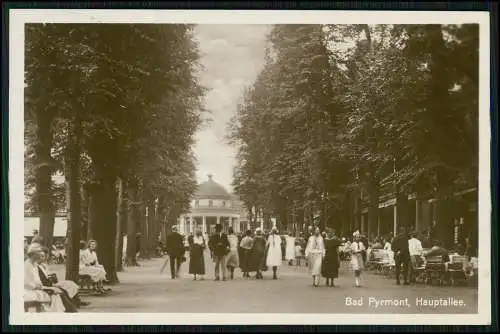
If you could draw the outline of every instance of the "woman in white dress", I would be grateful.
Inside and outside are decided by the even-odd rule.
[[[296,238],[292,236],[292,232],[289,232],[287,236],[285,238],[286,245],[285,252],[285,258],[289,265],[293,265],[293,261],[295,260],[295,242]]]
[[[360,280],[361,272],[363,269],[363,262],[362,253],[365,249],[364,245],[361,241],[361,236],[358,230],[353,235],[353,241],[350,245],[351,261],[351,266],[355,276],[355,286],[358,287],[360,286]]]
[[[272,267],[273,273],[273,279],[276,280],[277,278],[277,271],[279,266],[281,266],[282,261],[281,238],[278,234],[278,230],[273,226],[272,232],[267,241],[267,246],[266,244],[268,250],[266,260],[266,264],[268,267]]]
[[[27,250],[27,258],[24,263],[24,292],[23,297],[25,304],[35,303],[40,305],[39,311],[46,312],[65,312],[65,308],[60,295],[63,293],[61,289],[54,287],[43,286],[39,274],[39,264],[41,263],[43,256],[43,248],[38,244],[31,244]]]
[[[307,244],[305,252],[305,256],[308,262],[309,271],[313,278],[313,286],[315,287],[319,286],[319,281],[321,273],[322,261],[325,254],[325,249],[323,237],[321,235],[319,227],[316,227],[314,234],[310,236]]]
[[[234,233],[233,227],[229,227],[228,231],[228,235],[227,238],[229,242],[229,252],[227,256],[226,265],[226,266],[229,270],[231,279],[234,279],[234,272],[235,268],[239,267],[239,258],[238,247],[239,245],[238,238]]]
[[[87,248],[80,250],[80,258],[79,275],[86,275],[90,276],[91,280],[96,283],[97,291],[102,293],[109,290],[105,290],[103,287],[103,283],[106,279],[106,272],[103,266],[99,264],[97,255],[96,250],[97,244],[95,240],[89,240]]]

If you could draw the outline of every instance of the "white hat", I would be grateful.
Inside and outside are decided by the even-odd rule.
[[[260,227],[257,227],[255,230],[255,232],[261,232],[262,231]]]
[[[33,243],[29,245],[26,252],[28,255],[38,253],[42,253],[43,251],[43,250],[40,244],[36,243]]]

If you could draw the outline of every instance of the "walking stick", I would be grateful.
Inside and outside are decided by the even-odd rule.
[[[169,260],[168,256],[165,260],[163,265],[160,271],[160,274],[162,274],[167,266]]]

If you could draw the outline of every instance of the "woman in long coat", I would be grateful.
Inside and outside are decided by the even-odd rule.
[[[273,271],[273,279],[276,280],[277,278],[277,270],[280,265],[281,267],[282,259],[282,249],[281,245],[282,241],[281,237],[278,233],[278,230],[275,228],[273,228],[269,236],[267,241],[266,246],[268,250],[266,258],[266,263],[267,267],[271,267]]]
[[[338,273],[340,262],[339,254],[338,249],[342,243],[335,236],[332,232],[329,232],[324,242],[325,246],[325,256],[323,260],[322,268],[321,272],[322,276],[326,278],[326,285],[334,286],[334,279],[338,277]]]
[[[260,228],[257,228],[255,232],[255,236],[253,240],[253,244],[250,253],[248,267],[248,272],[256,272],[255,279],[263,279],[262,272],[266,270],[266,241],[262,235],[262,232]]]
[[[195,236],[190,236],[191,240],[190,245],[190,253],[189,270],[189,274],[194,274],[194,280],[196,280],[198,275],[202,276],[201,278],[203,281],[203,275],[205,275],[204,251],[206,248],[206,242],[201,230],[198,229]]]
[[[310,236],[308,241],[305,252],[305,256],[307,260],[309,268],[309,271],[312,276],[313,280],[313,286],[316,287],[319,285],[319,280],[321,273],[322,260],[325,254],[325,250],[324,241],[320,233],[319,227],[316,227],[314,235]]]

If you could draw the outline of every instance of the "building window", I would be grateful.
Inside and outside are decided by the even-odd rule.
[[[211,200],[209,200],[209,207],[212,208],[213,206],[213,201]]]
[[[198,208],[199,206],[199,200],[196,200],[195,203],[195,207]]]

